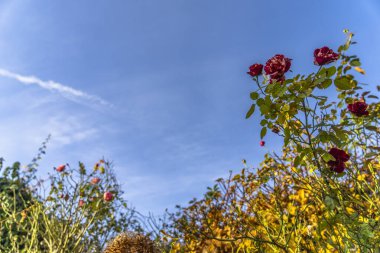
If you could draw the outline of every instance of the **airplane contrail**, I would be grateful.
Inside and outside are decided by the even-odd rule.
[[[113,106],[110,103],[96,96],[88,94],[84,92],[62,84],[54,81],[48,80],[49,81],[44,81],[34,76],[26,76],[11,72],[5,69],[0,68],[0,76],[10,78],[18,81],[24,84],[34,84],[44,89],[52,91],[57,91],[63,95],[75,98],[83,99],[106,106]]]

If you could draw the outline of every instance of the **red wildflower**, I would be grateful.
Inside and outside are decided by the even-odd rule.
[[[100,178],[96,177],[95,177],[91,179],[91,184],[95,184],[94,185],[99,183],[101,180]]]
[[[57,167],[56,170],[58,172],[63,172],[65,169],[66,165],[61,165]]]
[[[110,202],[108,201],[112,201],[113,198],[113,194],[110,192],[105,192],[103,197],[105,201]]]

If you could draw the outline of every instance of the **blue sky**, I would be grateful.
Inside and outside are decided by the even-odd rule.
[[[16,160],[26,164],[30,161],[47,135],[53,134],[39,171],[41,177],[61,163],[75,164],[80,160],[91,166],[102,157],[112,160],[128,201],[143,213],[161,214],[166,207],[171,209],[177,204],[184,204],[194,197],[200,197],[216,178],[226,176],[229,170],[237,171],[242,168],[241,159],[246,158],[249,164],[258,165],[266,151],[278,149],[281,144],[279,139],[271,135],[266,140],[266,148],[259,148],[258,114],[248,121],[243,118],[250,105],[249,92],[255,87],[246,72],[250,64],[264,62],[276,53],[282,53],[293,59],[293,72],[315,71],[312,54],[314,49],[325,45],[336,49],[345,39],[342,30],[347,28],[356,33],[355,39],[360,43],[351,51],[360,55],[366,74],[361,80],[375,85],[379,84],[378,60],[380,56],[380,6],[377,0],[352,1],[272,1],[159,0],[66,1],[10,0],[0,2],[0,92],[1,132],[0,153],[9,164]]]

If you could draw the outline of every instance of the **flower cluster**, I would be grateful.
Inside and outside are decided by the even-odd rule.
[[[105,164],[105,160],[101,160],[95,164],[94,171],[95,173],[98,169],[102,175],[104,172],[105,168],[100,165]],[[109,202],[113,200],[115,198],[114,197],[113,193],[109,191],[105,191],[103,195],[103,199],[105,202]],[[96,185],[100,183],[101,179],[98,177],[92,177],[89,181],[89,183],[95,186]],[[55,168],[56,171],[60,173],[64,172],[66,168],[67,165],[63,164],[56,167]],[[70,197],[68,194],[60,194],[60,198],[66,200],[64,201],[68,201]],[[79,199],[78,204],[79,207],[83,207],[86,203],[84,199]],[[83,197],[86,196],[82,193],[79,197]],[[93,196],[90,199],[94,200]]]
[[[291,63],[291,59],[287,58],[283,55],[281,54],[277,54],[271,58],[266,62],[265,67],[261,64],[256,63],[256,64],[251,65],[249,68],[249,72],[246,72],[253,77],[261,75],[262,73],[263,68],[264,68],[265,74],[269,76],[270,78],[270,82],[281,82],[285,80],[285,76],[284,74],[290,69]]]

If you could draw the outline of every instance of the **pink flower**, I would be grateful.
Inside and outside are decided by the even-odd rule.
[[[366,116],[370,113],[367,110],[368,105],[363,101],[358,101],[351,104],[350,103],[347,107],[349,111],[359,117],[364,116]]]
[[[113,198],[113,194],[110,192],[105,192],[103,197],[105,201],[110,202],[108,201],[112,201]]]
[[[270,76],[271,82],[272,84],[272,81],[281,82],[285,79],[284,74],[290,69],[291,63],[291,59],[287,58],[283,55],[281,54],[277,54],[266,62],[266,64],[264,68],[265,73]]]
[[[101,180],[100,178],[96,177],[95,177],[91,179],[91,184],[96,185],[94,184],[98,184]]]
[[[329,48],[325,46],[326,47],[318,48],[320,49],[315,49],[314,54],[314,64],[320,66],[330,63],[337,60],[339,58],[339,54],[335,53],[334,51]]]
[[[56,170],[58,172],[63,172],[65,169],[66,165],[61,165],[57,167]]]
[[[262,64],[254,64],[249,67],[249,72],[246,73],[250,75],[253,77],[257,76],[262,74],[263,66]]]
[[[85,202],[84,200],[80,199],[78,203],[79,208],[80,207],[84,206]]]
[[[348,161],[350,158],[350,156],[344,151],[337,148],[331,148],[329,152],[335,159],[335,161],[329,161],[328,164],[332,170],[338,173],[342,173],[343,172],[345,168],[345,164],[344,163]]]
[[[263,141],[261,140],[259,144],[260,144],[261,147],[265,146],[265,141]]]

